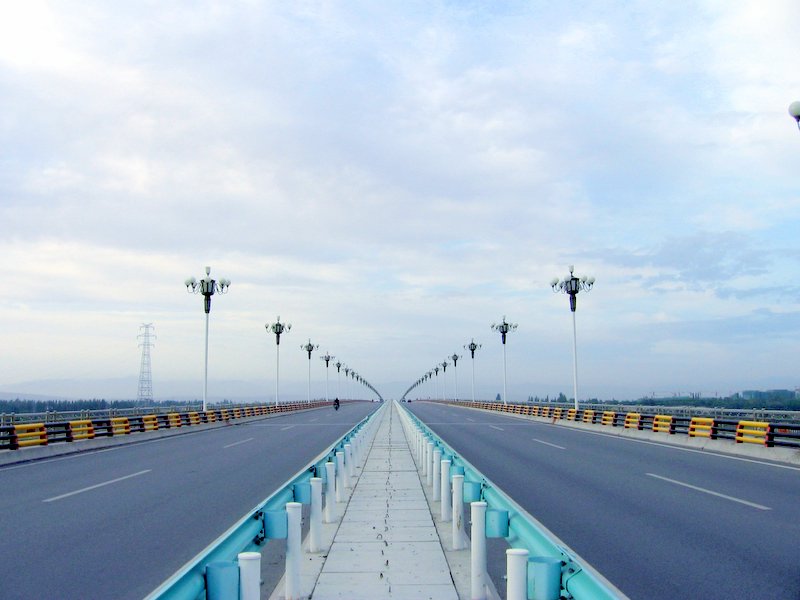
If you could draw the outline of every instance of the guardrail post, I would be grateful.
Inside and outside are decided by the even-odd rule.
[[[440,483],[441,477],[440,473],[441,465],[441,450],[437,448],[434,450],[433,457],[433,475],[432,479],[433,489],[432,496],[433,494],[433,501],[439,501],[441,497],[440,488]]]
[[[442,522],[449,522],[451,518],[452,505],[450,483],[450,477],[449,477],[451,461],[448,459],[441,460],[441,471],[440,482],[441,496],[440,517]]]
[[[261,568],[261,554],[258,552],[242,552],[237,555],[239,567],[239,600],[260,600]]]
[[[285,596],[285,600],[300,600],[300,588],[301,540],[301,526],[302,504],[295,502],[288,502],[286,506],[288,526],[286,553]]]
[[[347,476],[346,487],[352,487],[353,485],[352,478],[356,477],[355,476],[353,452],[352,451],[352,444],[346,443],[344,447],[345,465],[347,471]]]
[[[433,483],[433,465],[434,443],[430,440],[427,445],[428,450],[426,457],[426,477],[427,485],[432,487]]]
[[[309,526],[309,552],[314,553],[321,551],[322,506],[322,479],[317,477],[310,478],[311,490],[310,525]]]
[[[466,548],[464,530],[464,512],[463,493],[464,475],[457,474],[453,476],[452,481],[453,486],[452,503],[452,542],[454,550],[462,550]]]
[[[336,487],[335,485],[336,502],[341,503],[345,501],[345,479],[346,475],[344,467],[344,451],[337,451],[336,454]]]
[[[485,522],[487,503],[483,501],[471,502],[471,527],[470,531],[471,541],[471,600],[486,600],[486,582],[487,562],[486,545]]]
[[[426,437],[423,441],[423,454],[422,471],[422,475],[426,477],[427,482],[427,476],[429,469],[430,463],[429,452],[431,452],[432,445]]]
[[[330,460],[325,463],[326,476],[325,495],[325,505],[324,518],[326,523],[332,523],[334,520],[334,509],[336,481],[335,480],[335,464]]]
[[[506,549],[507,565],[507,585],[506,600],[528,600],[527,587],[527,575],[529,551],[526,549],[513,549]]]

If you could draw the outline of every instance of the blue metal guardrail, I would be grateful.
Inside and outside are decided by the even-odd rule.
[[[206,596],[205,572],[207,564],[218,561],[234,561],[240,552],[257,551],[267,538],[266,532],[265,515],[268,511],[283,509],[287,502],[295,501],[295,485],[300,484],[307,484],[312,477],[326,478],[325,462],[335,459],[336,451],[344,451],[344,445],[376,415],[377,408],[315,459],[274,493],[260,503],[229,529],[146,597],[146,600],[204,600]],[[384,404],[378,404],[378,409]]]
[[[560,558],[562,565],[561,588],[568,598],[579,600],[624,600],[626,596],[565,544],[536,519],[516,503],[466,460],[461,457],[431,429],[406,408],[402,408],[413,422],[442,453],[442,459],[451,459],[451,477],[455,474],[464,474],[464,502],[483,500],[487,503],[489,509],[507,511],[508,515],[508,536],[504,539],[513,548],[527,549],[532,557],[547,557]]]

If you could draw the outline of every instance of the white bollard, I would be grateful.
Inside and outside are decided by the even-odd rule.
[[[311,500],[309,530],[309,552],[314,553],[319,552],[321,548],[322,510],[322,487],[323,479],[316,477],[310,478],[311,490]]]
[[[506,549],[507,563],[507,585],[506,600],[527,600],[527,575],[529,551],[526,549],[512,549]]]
[[[346,484],[348,488],[353,486],[352,480],[355,476],[353,454],[352,449],[352,445],[348,443],[344,445],[345,453],[345,464],[347,475],[347,480]]]
[[[433,455],[433,472],[432,481],[433,489],[432,491],[433,501],[440,501],[440,483],[441,477],[440,473],[441,465],[441,450],[435,449]]]
[[[434,446],[433,442],[428,442],[427,447],[428,449],[426,457],[426,469],[427,467],[426,477],[427,485],[432,487],[433,479],[433,462]]]
[[[335,490],[336,486],[335,477],[335,464],[329,460],[325,465],[326,473],[325,498],[325,505],[324,518],[326,523],[330,523],[334,522],[334,505],[336,493]]]
[[[470,531],[471,541],[471,600],[486,600],[486,586],[487,564],[485,523],[487,503],[482,501],[471,502],[471,527]]]
[[[430,444],[428,442],[426,437],[423,441],[423,446],[422,475],[427,477],[428,470],[430,461],[428,451],[429,453],[429,448]]]
[[[441,461],[441,474],[440,478],[441,498],[440,517],[442,522],[446,522],[450,521],[452,508],[450,480],[449,476],[451,461],[447,459]]]
[[[300,570],[302,549],[301,548],[301,526],[302,504],[295,502],[288,502],[286,506],[288,525],[288,530],[286,551],[285,600],[299,600],[301,596],[300,593]]]
[[[345,481],[346,475],[344,467],[344,451],[336,451],[336,473],[337,477],[336,482],[336,500],[338,503],[345,502]]]
[[[261,554],[258,552],[241,552],[237,557],[239,566],[240,578],[240,584],[239,588],[240,592],[239,600],[260,600],[261,568]]]
[[[454,550],[462,550],[466,548],[464,528],[464,514],[463,493],[464,475],[457,474],[453,476],[452,481],[453,486],[452,505],[452,544]]]

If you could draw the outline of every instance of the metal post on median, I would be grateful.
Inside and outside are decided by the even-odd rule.
[[[432,491],[433,501],[440,501],[440,483],[441,475],[440,477],[441,459],[441,450],[437,448],[433,453],[433,472],[432,481],[433,489]]]
[[[527,576],[529,552],[527,549],[514,548],[506,550],[507,564],[507,585],[506,600],[528,600],[527,587]]]
[[[336,496],[336,502],[339,503],[345,502],[345,483],[344,479],[346,475],[344,467],[344,451],[336,451],[336,488],[335,492]]]
[[[285,600],[299,600],[300,596],[300,570],[302,549],[301,526],[302,504],[297,502],[290,502],[286,504],[288,533],[287,537],[286,554],[285,595]]]
[[[426,457],[426,480],[428,486],[432,486],[433,482],[433,466],[434,442],[428,442],[427,447],[428,449]]]
[[[441,473],[440,480],[441,496],[440,517],[442,522],[446,522],[450,521],[452,508],[451,503],[450,477],[449,477],[451,461],[448,459],[441,460]]]
[[[261,568],[261,554],[258,552],[242,552],[237,555],[240,575],[239,582],[239,600],[260,600]]]
[[[319,552],[321,548],[322,510],[322,487],[323,479],[316,477],[310,478],[311,490],[311,501],[309,531],[309,552],[314,553]]]
[[[486,587],[487,565],[486,542],[485,521],[486,517],[487,503],[483,501],[471,502],[471,527],[470,531],[471,543],[471,600],[486,600]]]
[[[330,460],[325,463],[326,476],[325,495],[325,502],[324,519],[326,523],[332,523],[334,520],[334,505],[336,493],[335,490],[336,486],[335,477],[335,464]]]
[[[353,483],[352,480],[355,476],[354,465],[354,461],[352,448],[352,444],[348,443],[344,445],[345,453],[345,464],[347,476],[347,481],[346,483],[347,487],[352,487]]]
[[[464,529],[464,512],[463,493],[464,475],[457,474],[452,477],[453,488],[452,501],[452,544],[454,550],[462,550],[466,548]]]

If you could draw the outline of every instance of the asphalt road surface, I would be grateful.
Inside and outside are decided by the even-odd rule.
[[[339,411],[326,408],[207,430],[199,428],[188,434],[0,468],[0,599],[139,599],[145,596],[372,411],[380,405],[371,403],[343,404]]]
[[[800,567],[797,556],[800,545],[800,468],[779,463],[714,454],[656,442],[645,442],[603,434],[599,426],[594,433],[547,423],[528,421],[487,412],[414,401],[405,405],[459,453],[631,598],[647,600],[704,599],[796,599],[800,598]]]

